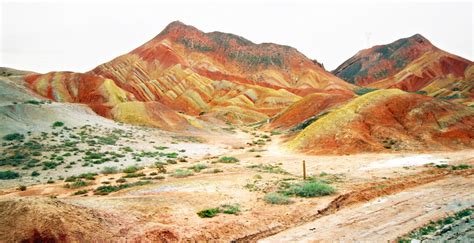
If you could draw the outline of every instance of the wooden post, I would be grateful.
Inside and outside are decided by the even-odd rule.
[[[303,179],[306,180],[306,169],[305,160],[303,160]]]

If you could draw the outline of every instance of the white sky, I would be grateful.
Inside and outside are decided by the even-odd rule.
[[[256,43],[269,42],[293,46],[310,58],[323,62],[328,70],[332,70],[361,49],[377,44],[384,44],[419,32],[440,48],[473,61],[473,2],[430,2],[426,1],[414,3],[408,1],[379,3],[372,1],[331,2],[285,1],[244,1],[237,3],[218,1],[190,1],[158,2],[130,1],[113,2],[95,1],[62,3],[53,1],[16,1],[0,0],[0,65],[20,69],[42,72],[57,70],[86,71],[117,56],[128,52],[154,37],[170,22],[176,20],[192,25],[205,32],[216,30],[240,35]],[[369,43],[366,34],[371,33]]]

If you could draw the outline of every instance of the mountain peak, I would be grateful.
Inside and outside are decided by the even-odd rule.
[[[432,45],[430,41],[426,38],[420,34],[418,33],[412,36],[407,38],[409,40],[415,41],[416,42],[420,44],[428,45]]]
[[[166,35],[171,33],[175,33],[175,34],[179,33],[196,32],[200,32],[198,29],[190,25],[186,25],[186,24],[178,20],[177,20],[168,24],[158,35],[159,36]]]

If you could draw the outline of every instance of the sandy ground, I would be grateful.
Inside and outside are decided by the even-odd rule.
[[[434,164],[474,164],[474,150],[415,153],[387,153],[338,156],[311,156],[284,151],[281,137],[249,127],[216,128],[208,131],[167,132],[157,129],[120,124],[96,115],[88,108],[79,104],[45,103],[37,106],[26,102],[33,98],[42,100],[10,82],[0,82],[0,105],[0,136],[13,132],[30,133],[28,140],[44,132],[50,134],[44,143],[61,145],[70,136],[83,131],[82,126],[88,125],[88,140],[94,136],[104,136],[115,128],[133,135],[119,140],[116,145],[102,145],[94,148],[85,144],[78,145],[79,150],[97,149],[101,152],[117,152],[124,147],[130,147],[135,152],[156,152],[156,146],[165,146],[164,152],[177,152],[184,161],[165,165],[166,173],[160,172],[161,180],[153,180],[151,184],[129,188],[103,196],[94,195],[93,190],[102,185],[117,185],[116,181],[126,174],[122,173],[107,175],[100,174],[104,167],[116,166],[118,170],[131,165],[138,165],[147,176],[157,172],[156,161],[166,162],[166,158],[142,158],[138,160],[128,153],[117,162],[112,161],[85,166],[78,162],[70,168],[66,166],[85,157],[83,152],[65,158],[65,162],[50,170],[43,170],[39,167],[21,169],[17,167],[2,166],[1,170],[12,169],[22,174],[19,179],[0,181],[0,241],[15,241],[33,239],[47,240],[53,238],[86,241],[96,240],[129,241],[137,240],[152,241],[254,241],[268,237],[265,241],[362,240],[375,241],[395,238],[446,212],[474,204],[472,194],[473,183],[472,168],[461,173],[433,168]],[[302,180],[302,160],[306,162],[307,174],[330,182],[337,191],[334,195],[316,198],[302,198],[292,197],[293,203],[288,205],[272,205],[262,201],[265,194],[276,190],[282,181],[297,182]],[[87,172],[99,173],[91,184],[79,189],[88,190],[85,195],[73,195],[78,189],[65,188],[64,178]],[[212,218],[200,218],[196,213],[204,209],[218,207],[225,204],[239,205],[241,210],[237,215],[220,214]],[[197,164],[206,165],[206,169],[184,178],[176,178],[173,173],[176,169],[185,169]],[[236,163],[220,163],[216,160],[223,156],[233,156],[240,160]],[[52,128],[51,123],[62,120],[69,129]],[[42,151],[46,160],[56,151]],[[33,170],[39,170],[41,176],[31,177]],[[277,170],[269,171],[261,168],[269,165]],[[16,190],[19,185],[28,186],[25,191]],[[137,182],[140,178],[127,178],[127,182]],[[5,152],[10,145],[0,147],[0,152]],[[41,229],[45,235],[35,234]]]
[[[453,177],[411,189],[392,195],[378,198],[370,202],[356,205],[343,209],[336,213],[322,217],[316,220],[282,232],[259,241],[260,242],[316,242],[320,241],[327,242],[337,239],[339,241],[363,241],[367,242],[384,241],[391,241],[415,228],[420,227],[431,220],[439,218],[449,213],[455,212],[468,207],[474,204],[474,195],[472,189],[474,185],[474,176],[466,177]]]

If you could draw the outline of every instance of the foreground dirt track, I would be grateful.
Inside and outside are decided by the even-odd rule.
[[[242,242],[253,241],[267,237],[287,229],[294,228],[272,238],[268,238],[270,243],[272,240],[283,241],[291,240],[295,241],[304,240],[311,240],[315,237],[311,235],[305,238],[303,234],[300,240],[297,235],[301,234],[298,230],[306,232],[307,226],[314,223],[303,224],[306,222],[317,221],[323,217],[330,221],[336,216],[338,211],[347,207],[351,207],[360,210],[360,203],[368,202],[374,199],[403,191],[402,195],[407,193],[404,190],[430,183],[433,188],[438,187],[437,181],[446,181],[448,176],[450,180],[454,180],[454,188],[458,187],[459,191],[468,190],[465,195],[472,205],[471,194],[468,189],[474,185],[472,181],[474,170],[453,173],[459,176],[454,176],[448,171],[427,171],[413,176],[398,178],[391,182],[377,183],[370,183],[363,185],[351,192],[341,195],[329,203],[328,206],[321,210],[316,214],[307,214],[298,220],[285,225],[281,225],[252,235],[248,235],[238,240]],[[340,239],[352,230],[347,228],[341,235],[333,237],[323,238],[323,240]],[[459,200],[467,200],[462,195],[454,193],[452,196],[455,201],[457,195]],[[363,227],[373,228],[372,222],[362,222]],[[374,240],[376,239],[381,240],[376,235],[368,234]],[[380,220],[377,215],[370,219],[375,221]],[[441,190],[439,196],[442,199],[443,192]],[[356,236],[353,240],[362,240]],[[430,195],[427,195],[427,201],[429,202]],[[397,232],[393,232],[394,236],[398,236]],[[413,228],[408,228],[405,234]],[[461,174],[463,179],[458,179]],[[417,189],[411,190],[416,193]],[[345,220],[343,215],[341,221]],[[441,187],[440,189],[450,189]],[[416,213],[410,211],[406,213]],[[449,200],[448,195],[445,199]],[[294,230],[299,232],[295,234]],[[351,211],[349,209],[344,211]]]
[[[420,227],[429,221],[444,216],[449,212],[454,212],[470,206],[474,200],[472,189],[474,176],[451,177],[430,183],[388,196],[383,196],[370,202],[346,207],[330,215],[323,211],[323,216],[305,224],[286,230],[260,241],[263,242],[314,241],[330,241],[336,239],[344,241],[383,241],[394,240],[398,237],[407,233],[412,229]]]

